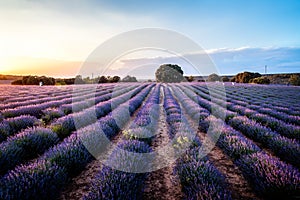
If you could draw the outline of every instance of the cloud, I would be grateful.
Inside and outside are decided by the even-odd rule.
[[[268,73],[296,72],[299,72],[300,68],[299,62],[300,62],[300,47],[278,47],[258,48],[254,48],[246,47],[248,48],[230,49],[221,49],[209,54],[214,61],[216,65],[220,70],[221,73],[226,74],[234,74],[238,72],[247,70],[250,71],[256,71],[264,74],[264,68],[266,64],[268,67]]]
[[[267,65],[267,73],[281,73],[300,72],[300,47],[268,47],[264,48],[242,47],[239,48],[224,48],[208,50],[206,52],[209,56],[220,74],[235,74],[244,71],[253,71],[261,73],[264,73],[265,65]],[[152,62],[152,67],[144,68],[143,72],[153,77],[156,69],[160,64],[167,63],[174,63],[179,64],[187,75],[194,74],[198,74],[184,59],[174,56],[166,56],[160,57],[144,58],[138,58],[124,59],[120,61],[123,67],[123,71],[129,70]],[[199,62],[203,62],[201,66],[204,66],[209,64],[204,52],[191,52],[182,56],[187,59],[192,58],[199,57]],[[207,75],[211,73],[209,69],[201,68],[202,75]],[[153,68],[153,63],[157,64],[157,66]]]

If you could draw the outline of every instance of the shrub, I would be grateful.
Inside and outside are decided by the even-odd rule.
[[[299,195],[300,187],[300,175],[298,171],[291,166],[284,163],[277,158],[273,157],[261,152],[251,154],[243,157],[239,159],[236,163],[242,171],[244,175],[248,178],[252,184],[255,190],[260,194],[269,199],[283,199],[281,198],[287,199],[296,195]]]
[[[146,166],[144,165],[149,165],[149,161],[145,162],[142,154],[151,152],[151,148],[143,142],[134,140],[126,140],[119,143],[117,148],[112,153],[109,160],[106,162],[111,163],[109,166],[116,165],[116,164],[120,167],[129,168],[121,171],[105,166],[99,172],[92,183],[91,190],[83,199],[87,200],[90,199],[140,199],[144,181],[148,173],[129,173],[123,171],[134,171],[142,168]],[[129,157],[130,152],[139,153],[137,154],[130,154],[133,157]],[[120,151],[118,148],[123,149],[124,151]]]
[[[0,159],[0,174],[4,174],[7,170],[12,168],[26,160],[32,159],[38,155],[42,153],[47,149],[58,142],[58,136],[50,130],[45,128],[31,128],[25,130],[21,133],[15,136],[10,138],[5,142],[0,144],[0,152],[1,150]]]
[[[225,183],[223,175],[208,161],[197,161],[199,162],[194,162],[182,163],[177,165],[175,169],[179,176],[183,191],[187,199],[231,199],[230,193],[225,188]]]
[[[300,76],[298,75],[291,75],[290,79],[289,77],[289,81],[292,85],[299,86],[300,86]]]
[[[45,160],[52,164],[52,165],[56,165],[65,168],[70,176],[76,174],[83,169],[86,164],[91,161],[92,157],[92,156],[83,144],[80,139],[76,134],[74,134],[64,140],[63,142],[49,150],[39,159],[41,160]]]
[[[186,80],[189,82],[193,82],[195,80],[194,76],[191,75],[191,76],[186,77]]]
[[[39,122],[37,118],[32,116],[27,115],[23,115],[21,116],[20,116],[3,120],[0,124],[0,142],[6,139],[6,138],[15,134],[23,129],[25,129],[29,127],[32,127],[39,124]]]
[[[67,116],[63,117],[56,121],[51,127],[52,131],[56,133],[61,139],[64,138],[69,135],[72,131],[76,130],[75,123],[73,117],[74,116]]]
[[[278,133],[274,132],[270,129],[263,126],[253,121],[248,119],[245,117],[238,116],[233,118],[229,120],[229,124],[234,128],[240,131],[247,136],[252,138],[257,141],[262,143],[271,149],[276,155],[282,159],[287,161],[296,166],[300,166],[299,160],[298,158],[300,155],[300,147],[297,141],[295,140],[289,139],[279,135]]]
[[[58,191],[63,187],[66,182],[67,178],[67,174],[64,168],[62,168],[56,165],[53,165],[48,162],[36,162],[26,166],[21,166],[10,172],[0,179],[0,198],[9,200],[10,199],[31,199],[35,200],[44,199],[56,199],[58,196],[57,190]]]
[[[46,124],[48,124],[55,119],[59,118],[65,115],[63,111],[59,109],[55,108],[57,109],[53,108],[50,108],[43,111],[43,113],[44,113],[41,119],[42,119],[42,121]]]
[[[229,82],[230,80],[227,76],[223,76],[221,79],[222,82]]]
[[[252,79],[259,77],[261,77],[261,74],[257,73],[248,72],[244,72],[242,73],[238,73],[234,78],[234,82],[241,83],[249,83],[251,80]]]

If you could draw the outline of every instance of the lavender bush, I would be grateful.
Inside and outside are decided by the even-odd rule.
[[[58,142],[58,136],[50,130],[45,128],[37,128],[31,128],[27,129],[13,137],[9,138],[6,142],[0,144],[0,152],[1,150],[0,159],[0,166],[1,164],[0,174],[7,172],[7,170],[11,169],[17,165],[27,160],[32,159],[41,154],[50,147]]]
[[[262,152],[258,152],[253,154],[247,155],[241,158],[236,162],[238,166],[242,169],[243,174],[250,180],[254,188],[257,192],[263,196],[271,199],[276,198],[288,198],[295,197],[299,195],[300,187],[300,175],[299,171],[276,158],[270,156]]]
[[[3,120],[0,124],[0,142],[5,140],[8,137],[14,135],[21,130],[29,127],[33,127],[34,125],[38,125],[39,123],[38,119],[32,116],[25,115],[21,116]]]

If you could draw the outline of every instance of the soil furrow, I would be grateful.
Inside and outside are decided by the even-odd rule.
[[[173,172],[174,167],[175,163],[168,166],[152,172],[150,173],[145,182],[145,190],[143,194],[143,199],[148,200],[158,199],[163,200],[169,200],[182,199],[183,197],[180,184]],[[164,97],[163,91],[161,87],[160,102],[160,109],[159,126],[154,140],[152,143],[152,147],[154,151],[156,151],[161,148],[168,144],[170,140],[168,133],[168,125],[166,121],[166,116],[163,105]],[[160,164],[155,162],[160,162],[159,158],[154,161],[154,165],[158,166]]]

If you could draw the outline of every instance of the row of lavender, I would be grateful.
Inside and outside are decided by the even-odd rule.
[[[151,144],[154,135],[150,134],[155,132],[158,124],[159,111],[156,108],[159,102],[160,87],[158,84],[149,95],[148,99],[146,101],[126,130],[123,130],[121,139],[114,148],[112,152],[109,156],[101,170],[95,176],[90,186],[90,192],[85,195],[82,199],[140,199],[144,185],[143,184],[148,173],[133,173],[143,169],[149,168],[150,160],[146,159],[152,157],[143,155],[152,151],[149,145]]]
[[[267,105],[270,103],[276,103],[280,108],[280,106],[285,107],[290,107],[295,106],[299,109],[299,105],[295,104],[295,100],[300,97],[298,93],[299,89],[298,87],[290,87],[271,85],[273,86],[263,85],[257,85],[241,84],[237,84],[233,86],[229,86],[225,84],[225,88],[227,93],[234,94],[240,94],[244,96],[245,97],[243,98],[256,100],[255,96],[256,98],[257,96],[257,100],[262,101],[266,101],[263,103]]]
[[[298,101],[300,97],[299,92],[299,88],[296,87],[288,88],[280,86],[271,86],[273,87],[259,86],[239,84],[233,87],[232,86],[228,87],[226,86],[222,88],[223,89],[225,88],[227,95],[231,95],[240,101],[248,104],[252,104],[268,108],[291,115],[300,116],[300,107]],[[221,88],[214,84],[213,88],[220,90]]]
[[[233,94],[227,91],[229,89],[226,89],[226,94],[224,93],[224,88],[220,88],[220,86],[216,85],[210,85],[209,88],[205,87],[202,85],[192,85],[192,87],[195,87],[200,90],[204,93],[208,95],[215,96],[219,98],[221,95],[222,99],[224,99],[226,95],[227,101],[232,102],[245,107],[259,111],[260,113],[267,114],[284,121],[288,123],[299,125],[299,119],[300,119],[296,112],[298,112],[296,108],[296,106],[299,100],[293,100],[293,104],[291,103],[285,102],[286,107],[281,107],[281,109],[277,110],[278,105],[278,101],[271,101],[267,99],[260,100],[256,100],[259,98],[259,93],[255,92],[253,93],[251,98],[249,98],[245,97],[243,92]],[[269,102],[268,106],[267,104],[266,106],[265,102]]]
[[[88,90],[83,92],[81,91],[76,92],[72,93],[72,91],[68,92],[71,94],[59,96],[58,98],[49,97],[41,100],[36,100],[32,103],[29,104],[25,103],[21,103],[20,106],[5,109],[1,112],[3,116],[7,118],[9,117],[13,117],[22,115],[27,114],[34,116],[39,117],[42,115],[42,111],[48,108],[51,108],[60,106],[66,104],[70,104],[73,102],[79,102],[84,100],[95,99],[97,96],[107,92],[112,92],[112,88],[108,87],[104,88],[101,90],[93,92],[92,92]]]
[[[112,84],[106,84],[108,85],[93,87],[86,87],[82,88],[79,86],[75,86],[66,91],[53,93],[49,92],[48,92],[46,97],[35,99],[26,100],[20,99],[22,100],[13,103],[11,102],[1,105],[0,106],[1,110],[13,108],[14,109],[19,109],[19,107],[35,104],[42,104],[48,102],[62,100],[66,100],[67,98],[67,102],[78,102],[83,100],[92,101],[95,97],[99,96],[102,92],[108,91],[113,92],[115,96],[117,92],[117,91],[125,87],[131,87],[135,84],[128,84],[120,86],[119,86]]]
[[[170,89],[166,88],[164,107],[167,114],[167,118],[170,128],[170,137],[172,140],[174,149],[177,155],[181,156],[177,159],[174,171],[179,177],[182,189],[186,199],[232,199],[230,191],[226,187],[224,175],[211,163],[203,148],[202,142],[190,126],[178,102],[174,97]],[[201,118],[203,113],[199,111],[200,115],[197,115]]]
[[[270,148],[275,154],[298,167],[297,157],[299,157],[299,143],[281,136],[277,133],[293,138],[294,130],[298,131],[297,126],[282,122],[282,120],[275,119],[277,124],[270,124],[268,116],[240,105],[234,98],[226,104],[222,102],[211,103],[206,90],[199,90],[199,86],[189,87],[176,86],[171,90],[165,88],[164,108],[167,112],[167,121],[169,125],[170,139],[173,139],[173,147],[180,152],[188,146],[184,146],[193,142],[188,150],[183,152],[183,157],[177,161],[176,172],[179,175],[184,192],[189,199],[202,198],[226,198],[230,199],[230,193],[226,189],[222,176],[209,161],[208,157],[199,159],[201,141],[191,138],[192,131],[182,113],[181,108],[170,91],[174,91],[175,96],[199,126],[200,130],[207,131],[208,124],[215,124],[222,123],[217,119],[209,116],[211,109],[217,108],[213,113],[218,117],[222,117],[222,113],[226,112],[226,125],[221,129],[213,128],[212,132],[221,134],[220,139],[217,144],[230,156],[243,172],[258,193],[264,196],[271,197],[278,195],[298,195],[299,187],[299,171],[293,167],[266,153],[264,147]],[[6,199],[53,198],[61,188],[70,178],[83,169],[86,164],[91,161],[92,157],[83,146],[87,144],[94,147],[94,151],[98,152],[101,143],[100,153],[107,144],[102,144],[104,138],[99,132],[110,138],[114,137],[129,120],[127,112],[131,115],[141,104],[153,86],[144,85],[139,87],[135,86],[118,90],[117,95],[112,95],[109,86],[106,91],[99,91],[99,103],[93,108],[83,100],[79,102],[75,114],[62,113],[57,120],[51,123],[48,128],[37,128],[25,130],[13,137],[8,138],[6,142],[0,144],[1,152],[5,152],[0,157],[1,173],[5,173],[16,166],[21,165],[2,177],[0,187],[0,198]],[[158,112],[155,106],[159,100],[159,90],[157,85],[128,130],[124,131],[122,141],[118,144],[119,148],[132,152],[151,152],[152,134],[157,126]],[[92,191],[85,198],[90,199],[104,197],[111,198],[128,193],[124,198],[139,198],[143,188],[141,186],[145,178],[145,174],[139,175],[117,171],[110,168],[105,168],[100,172],[92,187]],[[30,116],[21,116],[13,118],[2,119],[8,130],[12,130],[13,135],[27,127],[39,124],[37,118]],[[114,150],[111,162],[117,162],[129,167],[138,167],[127,160],[127,154],[120,155]],[[33,159],[47,150],[42,158],[35,160],[33,164],[19,165],[25,161]],[[257,147],[248,137],[262,143],[264,148]],[[70,108],[71,103],[54,108],[59,111],[64,107]],[[47,151],[52,146],[65,138],[67,138],[61,143]],[[111,105],[120,105],[113,111]],[[78,133],[72,134],[72,132],[81,127]],[[129,104],[125,102],[134,95]],[[226,111],[224,104],[228,107],[232,111]],[[107,179],[107,175],[113,175],[111,179]],[[288,131],[292,126],[297,129]],[[216,90],[216,97],[220,96]],[[20,184],[13,183],[20,180]],[[245,115],[248,117],[242,117],[238,115]],[[153,123],[156,125],[147,127]],[[43,181],[37,181],[40,177]],[[45,194],[41,193],[44,188]],[[264,127],[268,125],[271,129]],[[6,140],[7,136],[2,139]]]
[[[29,86],[23,87],[13,86],[5,88],[1,87],[0,86],[0,91],[4,93],[2,94],[8,93],[10,97],[6,97],[6,99],[2,101],[0,101],[1,109],[7,108],[6,107],[6,106],[10,107],[11,103],[14,107],[22,106],[22,104],[26,105],[27,104],[28,106],[28,102],[43,101],[43,103],[45,99],[49,99],[51,97],[55,98],[58,97],[65,95],[78,94],[82,93],[82,95],[89,93],[92,89],[96,89],[97,90],[103,88],[109,87],[109,85],[101,85],[93,87],[89,86],[84,87],[76,85],[77,86],[51,87],[53,86],[41,87]],[[7,88],[7,91],[2,91]]]
[[[70,88],[67,89],[69,90],[65,90],[61,91],[62,90],[53,91],[48,88],[45,89],[47,89],[47,93],[45,95],[45,92],[41,92],[40,94],[26,94],[26,96],[23,96],[11,99],[7,99],[7,100],[2,102],[2,104],[0,104],[0,108],[1,110],[11,108],[15,108],[21,106],[29,105],[33,104],[42,103],[46,101],[53,100],[59,100],[67,97],[71,97],[72,93],[72,89]],[[81,90],[77,92],[85,93],[84,92],[84,90]]]
[[[300,140],[300,126],[298,126],[300,119],[298,116],[289,116],[286,114],[279,113],[275,111],[266,112],[265,113],[266,109],[259,106],[247,105],[247,103],[241,101],[235,100],[235,96],[231,95],[226,95],[227,103],[225,100],[223,95],[225,95],[220,91],[214,91],[212,95],[215,98],[222,99],[220,100],[213,100],[216,104],[226,106],[223,104],[226,104],[227,109],[249,118],[263,125],[268,127],[277,132],[289,138],[294,138]],[[211,96],[208,94],[208,90],[198,87],[192,86],[196,89],[196,93],[207,100],[211,100]],[[277,118],[268,115],[268,114],[276,113]],[[286,123],[285,121],[289,122],[293,122],[297,124],[297,125]]]
[[[299,142],[294,139],[290,139],[275,132],[270,129],[263,126],[251,119],[249,119],[245,116],[238,116],[238,113],[226,110],[224,106],[218,105],[225,102],[217,104],[207,100],[207,99],[200,97],[207,97],[198,90],[193,87],[184,87],[186,91],[193,91],[189,95],[197,95],[197,102],[202,106],[209,110],[214,109],[218,109],[226,114],[226,122],[228,123],[236,129],[239,130],[248,137],[258,142],[262,143],[263,146],[268,148],[272,150],[277,156],[286,161],[298,167],[300,166],[300,162],[298,158],[300,157],[300,149]]]
[[[182,91],[177,88],[174,88],[175,93],[180,102],[184,105],[188,113],[194,120],[199,125],[199,129],[206,132],[208,131],[208,123],[210,126],[210,132],[209,137],[221,136],[218,140],[217,145],[228,155],[232,158],[235,163],[242,171],[258,194],[264,197],[270,198],[287,197],[294,197],[299,194],[300,184],[300,172],[295,168],[266,153],[265,151],[261,149],[245,136],[228,125],[218,126],[214,126],[214,124],[219,124],[223,121],[213,116],[203,118],[194,114],[200,112],[205,113],[209,110],[203,110],[203,102],[197,101],[198,96],[193,94],[192,92],[185,87]],[[189,109],[193,107],[196,112]]]
[[[51,146],[59,141],[58,138],[63,139],[71,134],[71,132],[79,128],[96,122],[98,118],[105,116],[107,113],[111,112],[111,108],[112,102],[118,103],[120,104],[128,100],[130,97],[135,95],[141,91],[145,86],[141,86],[129,93],[126,93],[109,100],[101,102],[95,106],[95,113],[92,113],[93,110],[89,110],[87,109],[81,112],[76,113],[60,118],[56,121],[50,126],[51,130],[47,129],[39,128],[29,129],[22,132],[13,137],[9,138],[6,142],[0,144],[1,153],[0,158],[1,167],[0,174],[4,174],[8,170],[25,161],[33,158]],[[80,119],[84,119],[84,124],[79,122],[75,123]],[[21,121],[26,117],[20,117],[20,122],[25,123]],[[35,121],[33,117],[29,117],[33,122]],[[52,131],[54,132],[52,135]]]
[[[255,99],[255,96],[259,96],[259,101],[265,105],[273,104],[274,103],[278,105],[278,109],[282,110],[284,112],[291,110],[291,112],[295,111],[299,111],[298,112],[299,115],[300,108],[299,104],[296,103],[299,98],[300,98],[299,93],[299,88],[297,87],[288,88],[280,86],[278,87],[274,86],[272,87],[268,87],[262,86],[264,87],[259,87],[253,91],[251,91],[251,87],[250,89],[247,88],[248,93],[247,94],[250,98]],[[253,92],[258,92],[256,93],[261,95],[253,95],[254,93]],[[263,94],[266,92],[267,96]],[[297,108],[294,111],[293,108]]]
[[[22,115],[18,117],[3,119],[0,122],[0,142],[4,141],[7,137],[12,136],[19,132],[21,130],[27,127],[31,127],[41,124],[36,117],[42,115],[42,119],[44,123],[49,123],[57,118],[59,118],[69,114],[73,112],[78,112],[86,109],[84,112],[92,111],[90,110],[94,108],[91,106],[96,105],[95,108],[97,111],[97,104],[108,100],[114,97],[116,97],[129,91],[137,86],[132,86],[127,88],[123,88],[115,91],[113,96],[110,89],[99,92],[93,95],[96,97],[91,97],[90,99],[84,100],[84,98],[80,98],[81,101],[77,101],[76,98],[72,99],[71,97],[60,101],[50,101],[44,104],[40,104],[31,106],[22,107],[13,109],[15,113],[21,112],[21,113],[26,115]],[[35,112],[35,116],[33,116],[29,116],[28,114],[31,114]],[[6,110],[2,111],[2,115],[4,114]],[[58,122],[63,122],[63,119]],[[58,105],[60,107],[54,107]],[[69,116],[70,119],[73,116]],[[88,109],[87,108],[92,108]]]
[[[232,111],[243,116],[235,117],[229,122],[233,127],[241,131],[249,137],[255,140],[260,142],[270,149],[278,156],[282,159],[287,161],[293,164],[298,167],[300,166],[300,161],[296,158],[300,156],[300,147],[299,143],[300,133],[300,127],[298,126],[285,123],[282,121],[264,114],[258,113],[257,111],[249,109],[239,105],[235,105],[234,103],[233,97],[229,97],[230,103],[227,103],[227,108]],[[204,95],[204,94],[198,91],[198,94],[204,98],[208,99],[208,95]],[[297,141],[293,140],[294,137]],[[280,136],[279,134],[284,135]]]
[[[101,95],[111,93],[112,96],[118,96],[118,90],[126,88],[124,86],[118,87],[115,85],[109,84],[104,86],[99,86],[96,88],[69,88],[70,90],[62,93],[56,94],[58,93],[50,94],[49,92],[49,96],[39,99],[34,99],[27,101],[23,101],[12,103],[7,103],[1,106],[0,111],[1,109],[2,117],[6,118],[18,116],[24,114],[29,114],[37,117],[41,117],[46,112],[50,112],[46,109],[52,110],[50,109],[58,107],[60,108],[56,110],[66,114],[68,114],[75,110],[76,112],[92,106],[92,105],[97,104]],[[135,87],[129,84],[125,86],[129,89]]]
[[[242,93],[233,94],[229,92],[227,93],[230,100],[236,101],[240,104],[249,108],[257,110],[262,113],[268,114],[292,124],[299,124],[300,109],[299,104],[299,88],[293,88],[293,90],[288,90],[282,87],[280,92],[285,94],[284,99],[277,99],[273,100],[268,98],[260,98],[261,96],[265,96],[266,91],[254,91],[248,94],[248,99],[246,94]],[[272,94],[274,97],[278,95],[275,91],[272,91]],[[292,98],[287,94],[293,95],[293,98]],[[245,88],[251,88],[250,86]],[[215,89],[219,89],[216,86]],[[231,91],[228,88],[227,91]]]
[[[4,119],[1,120],[0,125],[0,142],[6,139],[6,138],[15,134],[21,130],[27,127],[33,127],[34,125],[38,125],[40,124],[39,120],[35,116],[25,115],[20,115],[20,116],[12,118]],[[69,102],[69,104],[64,104],[59,107],[54,109],[54,108],[42,110],[46,107],[43,105],[39,105],[33,106],[37,109],[33,112],[39,113],[39,115],[42,115],[42,120],[46,122],[50,122],[50,120],[54,120],[54,118],[62,117],[64,115],[70,113],[64,112],[66,107],[72,107],[72,106],[71,102],[73,101],[68,99],[63,101],[64,103]],[[25,110],[33,108],[29,106],[28,108],[22,111],[22,114],[32,114],[32,112],[27,113]],[[97,98],[100,101],[104,98],[101,96]],[[5,115],[6,110],[2,111],[2,115]],[[19,109],[15,107],[14,111],[19,111]],[[54,104],[48,103],[46,104],[48,105],[52,105]],[[103,94],[106,93],[105,91]]]
[[[88,194],[84,196],[84,199],[138,199],[142,197],[143,183],[148,173],[130,173],[130,172],[148,169],[150,164],[154,164],[153,159],[158,159],[151,151],[150,147],[157,124],[159,114],[157,111],[155,104],[158,104],[159,99],[157,97],[159,93],[158,86],[153,92],[148,100],[137,115],[129,129],[124,131],[122,140],[118,144],[118,146],[112,153],[109,160],[110,165],[116,164],[129,172],[125,172],[119,171],[110,167],[104,166],[96,176],[91,186],[91,190]],[[198,154],[201,148],[201,144],[198,138],[194,135],[182,113],[179,105],[168,88],[164,88],[164,108],[167,115],[166,119],[169,126],[169,136],[171,141],[171,148],[176,151],[176,154],[182,156],[178,161],[175,170],[179,177],[185,194],[187,199],[194,199],[198,198],[203,199],[231,199],[230,192],[225,189],[224,179],[221,173],[209,162],[207,158],[200,158]],[[140,153],[131,157],[128,152]],[[151,154],[147,157],[145,153]],[[120,148],[125,151],[120,152]],[[191,147],[189,143],[193,143]],[[156,166],[152,166],[154,169]]]
[[[46,91],[44,87],[26,86],[27,87],[17,86],[10,86],[4,85],[6,86],[1,85],[3,86],[0,86],[0,90],[1,94],[0,101],[1,104],[6,103],[12,103],[25,100],[25,101],[35,99],[46,97],[53,94],[65,92],[68,92],[72,90],[72,87],[68,86],[64,87],[54,87],[48,86]]]
[[[94,124],[80,130],[68,137],[61,143],[48,150],[44,155],[28,164],[19,166],[1,178],[0,197],[2,199],[31,199],[54,198],[58,193],[56,192],[61,190],[62,186],[66,184],[70,178],[83,169],[86,164],[91,161],[93,157],[85,147],[84,143],[88,142],[97,146],[100,144],[95,144],[95,135],[92,134],[92,130],[97,131],[102,129],[105,134],[112,134],[106,136],[109,137],[119,132],[118,126],[114,123],[115,117],[111,113],[106,116],[108,117],[103,117]],[[118,114],[120,120],[124,120],[123,116],[128,104],[132,112],[138,108],[148,94],[152,86],[140,87],[140,92],[138,93],[126,103],[128,99],[126,98],[124,103],[117,107],[115,110]]]
[[[200,84],[191,84],[189,85],[194,86],[201,90],[207,94],[214,96],[215,94],[226,95],[225,97],[232,96],[234,100],[239,102],[245,106],[261,106],[265,108],[271,108],[271,109],[284,114],[299,116],[300,112],[299,107],[297,103],[297,94],[295,94],[299,88],[293,88],[293,90],[284,89],[286,88],[281,88],[281,91],[286,94],[285,99],[277,98],[278,94],[271,88],[269,92],[266,88],[264,89],[256,86],[250,85],[244,85],[240,84],[233,86],[229,86],[225,85],[225,86],[218,84],[206,84],[208,85]],[[290,98],[286,93],[294,94],[294,98]],[[269,96],[275,97],[271,99]],[[267,94],[271,92],[273,94]]]

